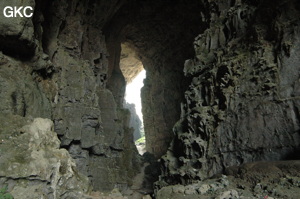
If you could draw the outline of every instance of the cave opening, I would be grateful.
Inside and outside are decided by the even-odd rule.
[[[122,194],[132,196],[138,194],[143,198],[150,198],[155,188],[156,198],[191,198],[198,193],[208,197],[237,196],[245,191],[254,192],[253,197],[267,198],[259,194],[267,194],[281,198],[277,191],[288,188],[295,196],[299,195],[300,162],[280,161],[299,159],[300,133],[299,75],[300,27],[299,7],[295,0],[276,1],[270,6],[271,1],[251,1],[167,0],[163,1],[143,0],[126,0],[104,1],[89,0],[61,1],[24,0],[20,6],[28,3],[35,8],[33,20],[24,18],[0,20],[0,74],[1,93],[0,115],[1,153],[0,185],[23,198],[86,198],[89,190],[100,191],[112,198],[110,193],[120,198]],[[142,156],[138,155],[134,142],[140,135],[134,137],[133,129],[129,125],[130,113],[124,104],[130,96],[141,101],[142,112],[139,120],[143,120],[147,144],[146,153]],[[142,87],[131,84],[143,73],[147,74]],[[134,94],[128,94],[129,86],[133,86]],[[234,176],[240,179],[230,181]],[[251,197],[252,193],[244,193]]]
[[[146,77],[143,81],[144,85],[140,92],[146,145],[145,148],[146,153],[141,157],[141,162],[135,165],[140,165],[143,180],[141,187],[145,188],[153,193],[154,182],[158,181],[158,177],[161,173],[159,160],[167,151],[174,137],[173,128],[180,117],[181,105],[185,98],[184,93],[187,89],[190,81],[190,77],[185,77],[183,72],[185,60],[193,57],[195,53],[193,46],[194,39],[198,34],[203,32],[207,27],[206,14],[198,11],[204,10],[204,5],[198,1],[190,1],[188,5],[183,1],[172,3],[165,1],[143,1],[131,1],[121,6],[118,10],[103,27],[103,31],[107,52],[107,59],[108,63],[106,88],[113,97],[117,108],[122,113],[125,123],[129,120],[125,110],[126,88],[129,84],[142,70],[146,70]],[[129,132],[123,138],[133,141],[134,137],[132,129],[130,131],[126,125],[124,133]],[[140,158],[135,151],[130,157],[126,157],[126,161],[131,159]],[[127,145],[123,150],[130,151],[132,145]],[[139,169],[130,167],[128,170],[135,172]],[[138,182],[134,178],[133,182]]]
[[[134,114],[139,118],[140,122],[139,129],[142,130],[143,126],[143,116],[142,112],[141,95],[141,90],[144,84],[143,85],[143,80],[144,80],[146,76],[146,72],[147,71],[143,70],[133,79],[133,81],[126,84],[125,101],[126,105],[125,106],[126,108],[127,104],[133,104],[134,106]],[[134,141],[138,140],[139,139],[144,136],[144,134],[140,134],[138,135],[134,135]]]
[[[124,99],[123,103],[123,107],[129,110],[130,114],[129,127],[133,129],[133,140],[135,143],[138,150],[139,154],[144,155],[142,154],[147,151],[145,149],[146,143],[144,129],[143,120],[142,105],[141,94],[141,90],[144,85],[143,81],[146,77],[146,72],[144,68],[142,63],[137,55],[135,50],[132,49],[128,43],[121,43],[121,49],[119,66],[123,76],[124,76],[126,86],[125,89]]]
[[[141,90],[143,86],[143,80],[145,79],[146,75],[146,71],[142,70],[131,82],[127,82],[125,95],[124,106],[125,108],[129,109],[130,113],[131,113],[130,122],[129,126],[134,129],[133,137],[133,141],[134,141],[140,155],[142,155],[146,152],[145,148],[146,144],[144,128],[143,121],[142,107],[141,100]]]
[[[187,88],[189,80],[183,73],[183,62],[194,55],[193,42],[195,37],[206,29],[207,25],[205,18],[205,14],[197,11],[204,10],[203,5],[197,1],[192,1],[187,4],[181,0],[174,4],[161,1],[153,3],[153,1],[145,1],[144,3],[134,1],[125,4],[116,12],[110,21],[103,28],[109,53],[110,71],[108,88],[119,98],[118,90],[125,91],[126,82],[128,82],[128,77],[127,73],[134,61],[124,64],[128,58],[125,51],[131,51],[130,53],[142,63],[142,67],[147,71],[147,76],[145,80],[141,95],[143,110],[143,120],[146,138],[146,151],[152,154],[158,159],[165,154],[173,137],[172,129],[174,125],[180,117],[180,104],[184,99],[184,92]],[[116,89],[116,76],[121,73],[124,75],[124,90],[121,84]],[[118,57],[120,57],[120,64],[116,64]],[[135,72],[131,71],[131,77]],[[139,73],[139,68],[135,70]]]

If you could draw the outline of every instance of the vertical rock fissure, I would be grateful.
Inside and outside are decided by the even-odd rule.
[[[127,82],[126,91],[124,105],[124,107],[130,110],[131,115],[130,120],[130,125],[128,125],[134,129],[134,133],[133,137],[138,150],[141,155],[146,152],[145,147],[146,146],[143,122],[142,106],[141,101],[141,89],[143,86],[143,79],[145,78],[146,72],[147,71],[143,70],[129,84]]]

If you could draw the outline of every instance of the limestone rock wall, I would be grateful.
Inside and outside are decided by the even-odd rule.
[[[32,56],[34,53],[36,45],[34,35],[34,26],[31,18],[22,17],[6,18],[1,12],[0,19],[0,27],[1,31],[0,36],[0,50],[8,54],[11,54],[21,56],[21,57]],[[35,7],[35,0],[26,0],[22,1],[14,0],[7,0],[9,1],[4,1],[0,3],[0,9],[3,13],[5,6],[24,6],[22,7],[28,6]],[[18,48],[15,47],[18,46]]]
[[[124,43],[122,44],[121,45],[120,66],[120,68],[124,77],[125,77],[126,84],[127,84],[131,83],[138,74],[143,70],[143,66],[142,63],[137,56],[135,51],[134,51]]]
[[[124,103],[124,107],[130,111],[130,120],[129,127],[133,128],[134,132],[133,134],[134,140],[135,141],[145,135],[143,135],[141,134],[142,122],[136,112],[135,105],[136,104]]]
[[[59,149],[60,143],[56,133],[53,130],[53,122],[48,119],[37,118],[32,121],[30,119],[14,115],[6,115],[5,118],[0,116],[2,125],[0,127],[1,152],[0,165],[0,187],[7,187],[8,191],[12,194],[15,199],[32,198],[51,198],[55,199],[70,198],[87,198],[83,195],[89,192],[91,188],[88,178],[80,173],[76,168],[75,162],[70,155],[65,149]]]
[[[227,167],[244,163],[262,160],[280,160],[297,158],[300,145],[299,106],[299,44],[300,39],[299,35],[299,1],[261,1],[257,2],[239,1],[226,2],[222,1],[209,1],[210,26],[204,33],[197,36],[194,43],[195,57],[185,62],[184,71],[185,75],[192,78],[188,89],[185,93],[185,101],[182,105],[181,118],[174,127],[175,137],[166,155],[162,158],[163,172],[159,186],[176,183],[191,183],[195,181],[204,179],[222,171]]]
[[[143,117],[146,139],[146,150],[149,152],[154,154],[157,159],[164,155],[173,137],[172,128],[180,114],[180,102],[183,100],[180,91],[185,84],[181,73],[174,71],[174,69],[163,67],[169,64],[166,60],[150,59],[152,61],[144,62],[144,65],[147,70],[147,76],[144,82],[144,86],[141,93],[142,99],[142,107]],[[173,67],[180,67],[177,64]],[[159,68],[154,68],[155,65]],[[165,62],[163,64],[159,61]]]
[[[54,108],[53,117],[55,124],[55,130],[62,141],[62,146],[67,148],[79,167],[80,171],[89,176],[92,182],[94,189],[106,191],[110,190],[117,186],[120,188],[126,188],[131,183],[131,179],[134,173],[134,169],[138,166],[135,153],[131,132],[128,128],[128,122],[129,113],[124,111],[111,91],[106,88],[109,66],[108,59],[109,53],[107,52],[105,40],[101,30],[101,23],[98,29],[95,23],[91,23],[97,13],[106,6],[110,6],[115,9],[117,5],[111,2],[106,5],[104,2],[82,1],[68,2],[55,1],[50,4],[51,8],[48,13],[47,26],[45,26],[44,45],[46,51],[51,58],[57,73],[53,74],[53,79],[57,86],[57,92],[53,102]]]
[[[0,85],[1,83],[0,93],[1,101],[0,106],[0,110],[1,114],[7,114],[12,113],[18,115],[25,116],[40,117],[51,118],[52,110],[49,98],[54,89],[52,82],[41,78],[38,71],[34,70],[34,62],[29,62],[25,63],[5,55],[0,52]],[[47,91],[48,95],[43,92]]]
[[[1,101],[0,110],[1,114],[14,114],[24,116],[41,117],[50,118],[52,114],[52,110],[50,100],[54,96],[55,89],[52,82],[47,80],[44,75],[52,71],[52,65],[47,55],[40,50],[39,42],[34,36],[34,29],[33,18],[23,18],[19,17],[15,18],[6,18],[1,13],[0,20],[0,27],[1,31],[0,36],[0,84],[1,82],[0,93]],[[36,5],[34,1],[27,0],[22,2],[11,0],[0,3],[0,8],[3,12],[4,7],[8,5],[25,6],[32,6],[34,9]]]
[[[132,178],[138,167],[137,153],[133,141],[133,131],[128,127],[129,121],[129,112],[123,109],[119,100],[113,94],[114,90],[108,90],[107,81],[112,78],[108,59],[110,55],[107,49],[105,39],[101,30],[104,25],[125,1],[70,1],[66,0],[44,1],[22,1],[23,5],[16,1],[12,0],[1,3],[1,8],[9,4],[18,6],[29,5],[34,7],[35,11],[33,18],[15,18],[8,20],[1,15],[0,32],[0,79],[1,84],[0,91],[1,100],[0,107],[1,115],[12,114],[30,118],[42,117],[54,120],[54,129],[61,141],[61,147],[67,149],[75,161],[80,172],[89,177],[95,190],[110,191],[115,187],[124,188],[131,184]],[[125,88],[125,82],[120,81]],[[5,124],[0,120],[1,126]],[[122,92],[118,93],[122,96]]]
[[[115,187],[124,188],[131,184],[138,162],[133,141],[133,130],[128,127],[130,115],[128,110],[123,109],[123,101],[126,82],[120,67],[121,43],[126,43],[139,59],[147,71],[147,76],[142,93],[143,112],[147,145],[147,151],[159,158],[167,152],[162,160],[163,172],[159,186],[175,183],[187,183],[212,176],[230,166],[258,160],[272,160],[296,158],[299,147],[299,54],[300,47],[299,28],[299,2],[295,0],[272,1],[268,0],[255,1],[241,0],[225,1],[193,0],[189,1],[115,0],[107,1],[81,0],[25,0],[21,1],[8,0],[0,4],[1,10],[6,4],[30,5],[35,8],[34,16],[30,18],[15,18],[8,20],[0,16],[0,27],[0,116],[4,118],[10,114],[26,118],[44,117],[54,121],[54,130],[58,134],[62,147],[68,150],[81,172],[89,177],[95,190],[109,191]],[[194,57],[183,64],[184,60],[193,56],[192,41],[198,33],[194,43]],[[0,124],[7,128],[7,123],[0,117]],[[70,157],[64,152],[65,158]],[[172,139],[171,147],[167,150]]]

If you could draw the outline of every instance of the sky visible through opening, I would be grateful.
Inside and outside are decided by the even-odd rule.
[[[133,81],[126,86],[126,90],[125,97],[126,102],[135,104],[136,112],[142,122],[143,120],[142,114],[141,107],[142,109],[141,100],[141,89],[143,86],[143,80],[145,79],[146,75],[146,71],[144,70],[142,70]]]

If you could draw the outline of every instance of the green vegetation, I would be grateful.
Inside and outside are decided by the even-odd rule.
[[[0,189],[0,199],[13,199],[13,196],[9,193],[7,191],[7,187],[4,187]]]
[[[145,136],[144,136],[139,139],[135,141],[136,146],[137,145],[141,143],[145,143]]]

